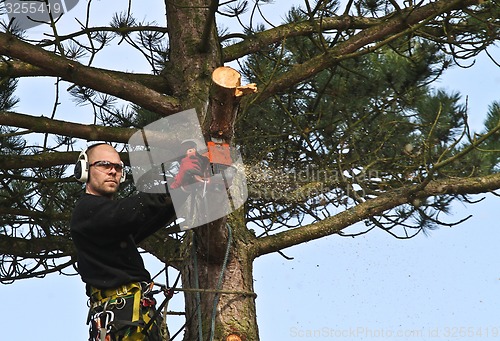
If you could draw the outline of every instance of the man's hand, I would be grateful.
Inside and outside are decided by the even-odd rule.
[[[204,171],[207,165],[207,161],[204,161],[205,157],[198,154],[191,154],[187,153],[189,154],[181,160],[180,165],[179,171],[170,187],[174,189],[184,186],[190,185],[196,181],[194,177],[196,175],[202,177],[204,176]]]

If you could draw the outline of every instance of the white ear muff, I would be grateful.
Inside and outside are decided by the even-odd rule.
[[[126,179],[126,174],[125,167],[123,167],[122,172],[120,179],[120,183],[124,183]]]
[[[79,182],[86,183],[88,179],[89,168],[88,159],[87,155],[85,150],[80,153],[77,161],[74,168],[74,176]]]
[[[107,143],[98,143],[91,146],[85,150],[80,153],[77,161],[74,168],[74,176],[79,182],[86,183],[89,177],[89,170],[90,164],[89,166],[87,151],[90,149],[95,147],[99,145],[105,144]],[[126,175],[125,168],[123,168],[121,176],[119,182],[122,183],[126,181]]]

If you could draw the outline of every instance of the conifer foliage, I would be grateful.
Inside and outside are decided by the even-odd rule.
[[[455,201],[471,204],[469,195],[499,190],[500,103],[492,103],[485,117],[484,129],[472,132],[468,124],[468,107],[463,95],[439,88],[436,83],[449,68],[469,66],[480,53],[487,53],[499,41],[499,0],[372,1],[364,0],[304,0],[288,6],[286,2],[194,0],[151,1],[151,12],[145,16],[134,16],[134,11],[144,11],[145,1],[114,1],[112,12],[101,2],[91,0],[26,31],[13,20],[3,20],[0,31],[0,282],[7,283],[57,272],[74,275],[76,260],[68,229],[71,210],[83,187],[70,176],[75,160],[87,141],[107,141],[117,146],[127,164],[126,142],[136,130],[158,119],[194,107],[209,139],[209,124],[218,119],[205,109],[207,100],[213,100],[211,74],[219,66],[230,65],[241,73],[243,83],[256,83],[259,92],[243,97],[226,142],[239,147],[245,164],[249,196],[245,207],[225,218],[186,233],[168,234],[163,231],[140,246],[182,274],[187,326],[184,340],[198,340],[200,331],[213,340],[234,339],[259,340],[251,266],[257,257],[333,234],[346,235],[345,228],[364,221],[367,232],[377,227],[399,238],[409,238],[450,223],[441,219]],[[19,91],[20,84],[34,84],[39,80],[50,80],[51,87],[39,90],[54,102],[50,112],[22,112],[17,109],[33,99],[28,91]],[[127,195],[135,191],[130,176],[120,195]],[[266,12],[267,7],[282,11],[283,23]],[[71,98],[75,113],[60,104],[64,98]],[[7,1],[0,1],[0,14],[8,11]],[[194,293],[195,284],[209,291]],[[215,295],[218,288],[226,293]]]

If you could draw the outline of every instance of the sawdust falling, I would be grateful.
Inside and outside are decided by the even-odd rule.
[[[290,203],[297,202],[301,202],[320,195],[325,187],[325,183],[316,178],[300,177],[296,172],[286,172],[280,169],[267,166],[257,165],[250,166],[246,165],[244,167],[249,191],[255,197],[265,199],[284,200]]]

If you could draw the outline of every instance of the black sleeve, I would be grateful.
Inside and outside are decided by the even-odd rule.
[[[85,226],[87,233],[99,235],[132,235],[137,243],[158,230],[175,219],[175,212],[169,196],[162,194],[139,193],[139,194],[126,198],[114,200],[103,197],[94,196],[86,194],[78,206],[83,221],[89,219],[93,222]]]

